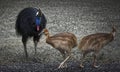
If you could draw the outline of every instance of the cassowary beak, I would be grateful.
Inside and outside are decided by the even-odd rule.
[[[37,31],[41,30],[40,29],[39,25],[38,27],[37,25]]]

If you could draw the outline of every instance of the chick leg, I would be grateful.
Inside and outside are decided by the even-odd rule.
[[[93,66],[94,68],[98,68],[99,66],[96,65],[97,59],[97,53],[94,53],[93,56]]]
[[[70,57],[69,55],[63,62],[61,62],[58,68],[61,68],[64,64]]]
[[[62,68],[67,60],[71,57],[71,54],[69,52],[68,55],[65,59],[64,57],[64,61],[61,62],[58,68]]]
[[[83,64],[85,56],[86,56],[87,52],[83,52],[82,57],[81,63],[80,66],[82,68],[84,68]]]

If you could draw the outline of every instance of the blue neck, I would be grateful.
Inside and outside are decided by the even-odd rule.
[[[38,26],[40,25],[41,21],[41,17],[36,16],[35,24]]]

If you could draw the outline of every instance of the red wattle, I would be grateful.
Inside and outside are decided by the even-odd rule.
[[[41,30],[40,29],[38,25],[37,27],[37,31]]]

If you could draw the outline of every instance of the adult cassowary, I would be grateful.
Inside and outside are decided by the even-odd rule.
[[[24,49],[26,58],[28,58],[27,48],[26,44],[29,37],[33,37],[34,44],[35,48],[35,53],[36,55],[36,50],[37,44],[42,34],[42,30],[46,27],[46,23],[47,21],[44,15],[41,11],[40,9],[35,9],[37,8],[28,7],[30,8],[26,8],[24,9],[18,14],[15,26],[16,31],[17,35],[21,35],[22,37],[22,42],[24,46]]]

